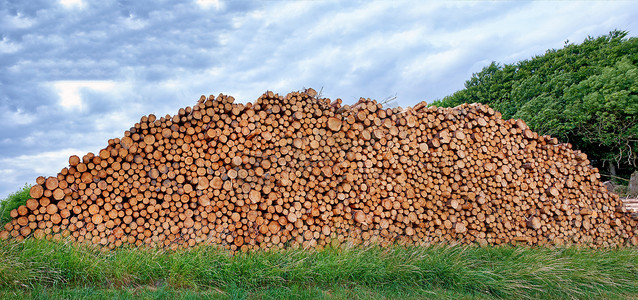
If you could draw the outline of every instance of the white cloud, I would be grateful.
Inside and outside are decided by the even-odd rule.
[[[223,3],[219,0],[196,0],[196,3],[203,8],[207,9],[210,8],[214,7],[217,10],[219,10],[223,8]]]
[[[68,81],[57,81],[53,83],[53,85],[57,92],[60,99],[60,105],[66,109],[76,109],[83,110],[83,100],[81,94],[81,90],[83,88],[101,92],[111,92],[116,86],[115,82],[107,80],[98,81],[100,80],[87,81],[81,80],[77,81],[72,80]]]
[[[9,124],[18,125],[25,125],[30,124],[36,119],[35,116],[26,113],[21,109],[19,108],[15,111],[4,110],[2,113],[4,121]]]
[[[140,19],[133,15],[129,15],[129,17],[127,18],[123,18],[121,22],[127,28],[133,30],[139,30],[144,28],[148,26],[148,22],[144,20]]]
[[[133,125],[140,116],[136,115],[134,116],[130,113],[126,111],[115,111],[101,115],[99,120],[95,120],[95,130],[102,132],[106,132],[117,135],[122,133],[118,129],[124,124],[129,125]]]
[[[58,173],[61,169],[68,166],[68,158],[72,155],[82,155],[88,152],[86,149],[65,148],[60,150],[52,151],[46,151],[31,155],[22,155],[5,158],[0,158],[0,175],[4,179],[0,183],[0,199],[4,198],[10,193],[14,192],[25,183],[35,184],[36,177],[42,175],[47,176],[51,176]]]
[[[352,9],[340,10],[336,14],[317,15],[321,17],[308,34],[313,37],[336,35],[340,36],[363,31],[368,28],[372,33],[380,28],[375,26],[371,26],[378,18],[387,13],[387,9],[393,4],[390,1],[386,2],[371,2],[366,5]]]
[[[83,0],[61,0],[58,2],[66,8],[84,8],[86,4],[85,4]]]
[[[35,23],[34,19],[29,18],[22,15],[22,14],[18,12],[15,16],[3,16],[4,20],[5,21],[1,23],[7,28],[24,29],[32,27]]]
[[[9,41],[6,37],[3,37],[1,41],[0,42],[0,53],[4,53],[8,54],[17,52],[17,51],[21,50],[22,46],[19,44],[14,43]]]
[[[440,74],[454,67],[458,64],[463,53],[462,49],[453,48],[445,51],[425,54],[424,57],[417,57],[404,66],[401,77],[406,79],[415,78],[434,78],[440,76]]]

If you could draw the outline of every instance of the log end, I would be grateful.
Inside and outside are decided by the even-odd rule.
[[[33,198],[37,198],[35,199],[42,197],[42,196],[44,192],[44,188],[40,185],[35,185],[30,188],[30,190],[29,195]]]
[[[78,165],[80,163],[80,159],[79,156],[75,155],[73,155],[69,157],[69,162],[70,166],[74,167]]]
[[[461,234],[461,233],[465,233],[467,230],[467,229],[464,223],[460,222],[457,222],[455,225],[455,232]]]
[[[354,214],[354,220],[358,223],[364,223],[366,218],[365,219],[365,215],[362,210],[357,210]]]
[[[541,226],[540,218],[539,218],[535,216],[528,219],[527,224],[528,227],[534,230],[538,230]]]
[[[328,125],[329,129],[336,132],[340,130],[342,126],[342,121],[339,119],[334,117],[330,117],[328,120]]]

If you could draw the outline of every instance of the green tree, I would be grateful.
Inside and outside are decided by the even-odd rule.
[[[495,62],[476,73],[465,83],[465,88],[443,99],[435,101],[432,105],[450,107],[465,103],[477,102],[489,105],[502,113],[504,118],[522,118],[534,130],[540,133],[553,135],[587,153],[597,167],[608,167],[610,172],[615,174],[617,166],[623,175],[627,175],[636,169],[638,145],[638,127],[637,123],[638,107],[638,38],[627,38],[628,33],[623,31],[612,31],[607,35],[595,38],[589,36],[582,44],[568,44],[560,50],[551,49],[542,55],[510,65],[501,65]]]

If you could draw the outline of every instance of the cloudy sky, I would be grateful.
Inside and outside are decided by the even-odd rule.
[[[0,0],[0,199],[27,183],[33,183],[38,175],[53,176],[67,165],[69,156],[97,152],[106,145],[109,138],[119,137],[143,115],[154,113],[158,115],[175,114],[180,107],[193,105],[201,94],[230,94],[241,102],[251,101],[267,90],[284,93],[310,87],[323,91],[324,96],[343,99],[345,103],[354,103],[360,96],[381,99],[396,96],[400,106],[410,106],[422,101],[432,102],[462,88],[465,80],[492,61],[510,63],[541,54],[548,48],[561,48],[566,40],[579,43],[589,35],[598,36],[615,29],[626,30],[634,37],[638,32],[638,1],[489,2],[367,1],[360,2],[304,1],[248,1],[200,0],[180,1]]]

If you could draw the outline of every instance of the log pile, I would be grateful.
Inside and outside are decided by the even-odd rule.
[[[626,199],[621,199],[623,203],[624,207],[627,212],[631,213],[633,218],[638,218],[638,198],[624,198]]]
[[[463,105],[453,108],[428,107],[425,102],[407,109],[388,109],[371,99],[361,99],[353,105],[318,97],[313,89],[281,96],[267,92],[253,103],[237,104],[230,96],[202,97],[195,106],[182,109],[174,116],[145,116],[121,137],[109,140],[108,146],[97,153],[70,157],[68,166],[52,177],[39,177],[30,191],[31,199],[11,213],[13,220],[0,231],[0,239],[28,237],[88,241],[111,248],[126,244],[179,248],[203,244],[219,245],[232,251],[286,247],[320,248],[332,243],[427,244],[443,242],[490,244],[516,243],[537,244],[577,244],[595,247],[606,247],[638,242],[635,221],[622,210],[618,195],[608,193],[599,180],[598,170],[590,166],[587,156],[554,138],[533,133],[522,120],[503,120],[498,112],[479,104]]]

